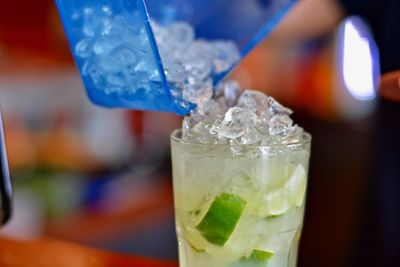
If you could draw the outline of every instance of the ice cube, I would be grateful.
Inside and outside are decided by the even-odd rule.
[[[259,116],[263,115],[268,109],[268,97],[264,94],[262,92],[251,90],[245,90],[239,98],[238,101],[238,106],[252,110]]]
[[[88,73],[93,83],[98,87],[104,86],[105,82],[104,81],[104,76],[102,72],[96,68],[91,68]]]
[[[240,140],[242,144],[248,145],[255,144],[261,141],[264,137],[265,136],[261,134],[254,128],[252,128],[245,132],[245,133],[241,138]]]
[[[119,93],[120,94],[122,93],[124,89],[122,87],[116,86],[110,85],[112,86],[108,86],[104,87],[104,93],[108,95],[113,94]]]
[[[185,69],[182,63],[178,61],[174,61],[170,62],[167,61],[164,65],[165,72],[167,79],[169,82],[180,83],[185,81],[187,77],[187,74]]]
[[[75,47],[75,54],[80,57],[84,58],[88,57],[91,53],[92,49],[92,40],[88,38],[85,38],[78,42]]]
[[[112,35],[119,36],[121,39],[126,32],[126,31],[130,29],[126,22],[124,18],[120,16],[116,16],[110,20],[104,20],[103,18],[103,25],[101,33],[102,35],[106,35],[108,36]]]
[[[290,115],[294,112],[288,108],[285,107],[278,102],[272,97],[270,96],[268,100],[269,111],[272,116],[278,114],[283,114]]]
[[[227,110],[228,110],[228,107],[224,98],[220,97],[221,98],[214,99],[210,99],[204,102],[199,105],[198,106],[196,110],[202,117],[204,119],[214,120],[219,119],[223,119]]]
[[[122,46],[117,48],[110,53],[110,58],[112,58],[122,66],[128,66],[132,65],[137,64],[137,56],[136,56],[134,51],[131,49],[127,47]]]
[[[291,127],[293,123],[289,116],[285,114],[276,114],[270,119],[269,124],[269,131],[270,135],[276,135],[280,134],[281,135],[285,135],[289,129],[289,127]]]
[[[208,79],[207,78],[204,82],[198,83],[187,83],[184,85],[183,92],[183,98],[186,100],[196,104],[200,104],[210,99],[212,95],[213,91],[213,86],[211,78]]]
[[[98,68],[104,72],[105,73],[116,73],[120,72],[121,68],[121,65],[114,58],[107,56],[103,56],[105,57],[98,57],[98,60],[95,61]]]
[[[189,24],[184,22],[176,22],[171,24],[168,28],[169,40],[169,47],[181,50],[189,46],[194,40],[194,31],[193,27]]]
[[[288,128],[286,134],[282,139],[281,142],[287,144],[291,144],[300,142],[303,138],[303,129],[300,127],[296,125],[293,126]]]
[[[194,59],[189,62],[187,61],[183,61],[185,68],[188,73],[188,77],[194,81],[194,83],[198,83],[197,82],[205,79],[210,76],[212,70],[212,66],[210,61],[205,58],[198,57],[195,61]]]
[[[113,15],[112,8],[111,10],[110,6],[105,5],[101,7],[101,12],[102,10],[103,15],[107,16],[111,16]]]
[[[195,109],[191,110],[190,115],[190,116],[193,120],[196,123],[206,119],[206,116],[200,112],[199,108],[198,108],[199,106],[198,105]]]
[[[114,36],[101,36],[97,38],[96,39],[93,46],[93,52],[97,55],[106,55],[109,53],[118,46],[122,44],[121,39],[120,37]]]
[[[122,75],[114,74],[109,74],[106,79],[109,84],[115,86],[124,87],[126,84],[126,82],[123,76]]]
[[[96,32],[98,32],[99,29],[101,25],[101,23],[100,21],[95,14],[95,11],[91,8],[88,7],[83,9],[83,26],[82,30],[84,35],[88,36],[86,37],[91,37],[95,36]]]
[[[227,112],[222,123],[221,129],[218,135],[231,139],[238,138],[245,134],[246,129],[252,128],[255,125],[257,118],[256,114],[251,110],[239,107],[231,107]]]
[[[240,58],[240,54],[238,49],[235,43],[231,41],[217,41],[212,43],[213,48],[215,49],[215,53],[216,55],[213,60],[214,70],[215,73],[222,73],[228,71]]]
[[[241,138],[233,138],[229,140],[230,148],[234,155],[239,155],[245,152],[246,151],[246,147],[244,146],[243,145],[240,139]]]
[[[215,91],[215,93],[217,97],[222,96],[226,101],[229,107],[230,107],[234,106],[237,102],[238,97],[240,89],[240,88],[239,84],[235,81],[231,80],[225,80],[227,81],[222,81],[217,84]]]
[[[184,117],[182,124],[182,134],[185,135],[192,129],[195,124],[195,123],[192,117],[188,116]]]
[[[211,74],[212,68],[212,56],[213,52],[212,48],[209,43],[202,40],[197,40],[190,45],[188,49],[184,52],[180,58],[186,69],[191,77],[196,80],[203,80]]]
[[[211,121],[207,121],[205,120],[198,123],[190,130],[184,135],[182,136],[185,141],[195,142],[196,143],[211,144],[215,142],[216,138],[216,137],[210,134],[210,129],[212,128],[213,124]]]
[[[82,67],[82,75],[86,77],[88,76],[95,86],[104,86],[105,84],[104,78],[104,74],[102,70],[98,68],[97,62],[95,59],[91,59],[89,60],[85,60]]]
[[[217,135],[219,132],[222,126],[222,120],[218,119],[214,121],[213,125],[210,130],[210,133],[214,135]]]
[[[267,111],[266,113],[259,115],[257,121],[256,128],[259,133],[263,135],[268,135],[269,133],[269,125],[270,115]]]

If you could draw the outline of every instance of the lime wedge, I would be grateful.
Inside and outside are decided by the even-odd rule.
[[[231,194],[223,193],[215,198],[206,214],[196,228],[198,229],[206,240],[211,243],[219,246],[223,246],[227,241],[231,235],[235,228],[243,212],[246,203],[243,199],[238,196]]]
[[[305,197],[306,189],[306,172],[304,168],[301,164],[299,164],[294,171],[288,180],[285,186],[290,198],[291,203],[292,203],[299,207],[302,205]]]
[[[231,267],[265,267],[271,259],[275,254],[272,252],[254,249],[251,254],[250,256],[241,258],[240,261],[234,263],[229,266]]]
[[[277,190],[267,196],[268,205],[268,209],[269,215],[278,216],[285,213],[289,210],[290,207],[286,190],[283,188],[278,190]]]
[[[258,250],[253,250],[251,254],[246,260],[247,261],[257,262],[261,262],[265,264],[267,262],[274,256],[274,253],[266,251]]]

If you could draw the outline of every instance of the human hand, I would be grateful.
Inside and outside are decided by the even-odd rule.
[[[385,99],[390,101],[399,102],[400,104],[400,70],[396,70],[398,71],[393,71],[385,74],[382,76],[379,88],[379,93],[381,97]]]

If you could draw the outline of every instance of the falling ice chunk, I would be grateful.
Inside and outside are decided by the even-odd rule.
[[[165,73],[168,81],[171,82],[179,83],[180,82],[184,82],[187,76],[187,74],[183,64],[178,61],[174,61],[170,62],[166,62],[166,64],[164,64]]]
[[[201,40],[197,40],[192,43],[191,44],[186,51],[187,52],[181,56],[183,57],[181,58],[191,60],[189,61],[195,60],[199,57],[207,58],[208,59],[212,60],[212,59],[215,55],[215,50],[212,45],[208,42],[200,39]]]
[[[86,38],[77,43],[75,49],[75,54],[80,57],[85,58],[89,56],[91,52],[92,47],[92,43],[91,39],[87,38]]]
[[[238,102],[238,106],[252,110],[259,116],[264,115],[268,108],[268,97],[264,94],[262,92],[251,90],[245,90],[243,94],[239,97]]]
[[[212,67],[211,62],[207,57],[203,57],[199,55],[193,56],[186,56],[182,59],[182,63],[183,63],[188,74],[188,78],[189,78],[196,82],[203,80],[211,75]]]
[[[236,45],[236,44],[230,41],[217,41],[212,43],[216,53],[216,56],[213,61],[214,68],[214,72],[216,73],[220,73],[228,71],[240,58],[240,54]]]
[[[195,123],[192,117],[187,116],[183,119],[182,126],[182,134],[185,135],[192,129],[195,124]]]
[[[186,69],[191,78],[197,81],[203,80],[211,74],[212,68],[212,56],[213,50],[209,43],[202,41],[194,41],[189,47],[181,56],[180,58]]]
[[[219,135],[228,138],[238,138],[245,134],[246,129],[254,127],[257,117],[255,113],[250,110],[244,108],[238,107],[234,107],[229,109],[224,118]]]
[[[216,87],[215,92],[216,96],[220,96],[225,98],[229,107],[231,107],[235,105],[236,104],[240,89],[240,87],[238,83],[232,80],[229,80],[225,81],[220,81]]]
[[[283,106],[272,97],[269,97],[268,101],[269,111],[271,115],[282,114],[290,115],[294,112],[288,108],[287,108]]]
[[[228,107],[226,103],[222,97],[215,99],[210,99],[206,101],[205,101],[200,105],[196,108],[200,115],[201,114],[204,119],[214,120],[217,119],[223,119],[223,118],[225,114],[228,109]]]
[[[198,108],[196,108],[192,110],[191,109],[190,116],[196,124],[197,123],[201,121],[206,119],[205,118],[204,114],[203,113],[202,115]]]
[[[286,133],[291,125],[292,127],[292,121],[288,115],[284,115],[278,114],[272,117],[269,122],[269,131],[270,135],[286,134]]]
[[[208,79],[201,83],[191,83],[185,84],[184,88],[183,89],[183,98],[188,101],[197,104],[199,104],[211,98],[213,91],[212,79]]]
[[[190,63],[185,65],[185,67],[189,73],[191,78],[192,78],[196,81],[200,81],[204,79],[210,75],[212,69],[211,64],[206,58],[199,58]]]

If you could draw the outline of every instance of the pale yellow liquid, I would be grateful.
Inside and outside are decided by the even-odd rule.
[[[180,267],[295,267],[298,247],[304,214],[304,199],[297,198],[297,205],[293,204],[293,198],[284,187],[297,168],[303,169],[305,176],[308,168],[309,149],[308,144],[300,146],[295,149],[288,149],[281,151],[275,151],[269,156],[249,152],[245,155],[235,156],[228,147],[184,144],[173,140],[172,147],[174,194],[177,234],[179,242],[179,255]],[[234,194],[246,201],[245,209],[228,241],[222,247],[209,243],[196,228],[196,227],[207,212],[213,200],[222,192]],[[257,264],[241,263],[240,259],[249,256],[254,249],[271,252],[275,254],[267,263]]]

